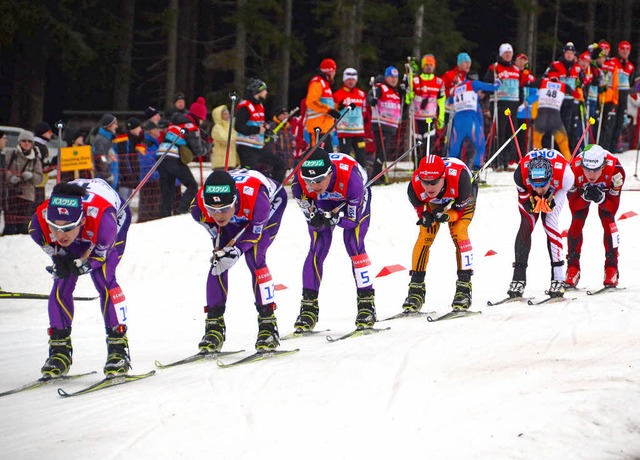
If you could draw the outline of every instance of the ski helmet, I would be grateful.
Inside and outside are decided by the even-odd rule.
[[[213,171],[207,178],[204,185],[203,193],[204,203],[209,206],[216,205],[227,205],[234,202],[236,195],[236,187],[234,179],[228,172],[220,171]]]
[[[267,90],[267,86],[266,83],[261,80],[257,78],[253,78],[251,79],[250,79],[248,84],[246,88],[248,94],[252,96],[257,94],[264,90]]]
[[[435,155],[426,155],[419,163],[417,171],[418,178],[423,181],[434,181],[440,179],[444,175],[445,169],[445,164],[441,156]]]
[[[585,169],[590,170],[597,170],[603,166],[608,152],[599,145],[594,144],[587,145],[582,154],[582,165]]]
[[[536,156],[529,161],[528,170],[528,179],[531,185],[535,187],[544,187],[551,179],[553,172],[551,163],[548,158],[546,158],[544,154],[545,150],[538,151],[542,154]]]

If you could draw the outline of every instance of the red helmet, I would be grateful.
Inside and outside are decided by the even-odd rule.
[[[439,179],[444,175],[445,165],[442,157],[435,155],[427,155],[419,163],[417,171],[419,179],[425,181],[431,181]]]

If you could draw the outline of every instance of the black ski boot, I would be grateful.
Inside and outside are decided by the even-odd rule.
[[[425,286],[424,282],[420,283],[414,282],[409,282],[409,288],[408,295],[403,304],[403,311],[407,313],[418,312],[420,311],[424,303],[425,299]]]
[[[275,350],[279,345],[279,336],[276,317],[274,311],[276,307],[275,302],[264,306],[256,305],[258,312],[258,324],[259,326],[257,340],[254,348],[259,352],[263,352]]]
[[[128,341],[126,335],[127,325],[118,325],[111,328],[107,328],[107,343],[108,353],[107,360],[104,367],[104,373],[107,378],[111,378],[127,374],[131,367],[128,349]]]
[[[472,286],[471,279],[472,271],[468,270],[460,270],[458,273],[458,279],[456,282],[456,290],[452,304],[453,310],[462,311],[468,310],[472,302]]]
[[[372,328],[376,321],[375,305],[374,303],[375,291],[372,289],[357,289],[357,300],[358,310],[355,324],[357,329],[365,329]]]
[[[205,334],[200,342],[198,346],[201,353],[214,353],[220,351],[224,343],[226,336],[226,329],[223,315],[225,310],[224,307],[205,307],[205,311],[207,312],[207,317],[205,321]]]
[[[51,328],[48,330],[49,336],[49,356],[41,370],[43,378],[47,379],[60,377],[67,374],[72,363],[72,346],[70,337],[71,329],[55,329]]]
[[[318,320],[319,313],[318,296],[318,291],[307,289],[303,289],[301,304],[300,313],[294,324],[295,331],[299,333],[313,330]]]

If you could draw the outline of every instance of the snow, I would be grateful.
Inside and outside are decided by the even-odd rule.
[[[624,291],[587,298],[584,290],[567,294],[573,301],[537,307],[522,305],[487,307],[486,302],[504,297],[511,278],[514,240],[519,221],[511,173],[488,173],[490,188],[481,188],[477,210],[470,232],[475,254],[474,305],[483,315],[440,323],[429,323],[423,318],[388,322],[391,331],[329,344],[322,335],[282,343],[281,349],[301,348],[298,354],[224,370],[209,361],[163,370],[149,379],[70,399],[59,398],[56,387],[72,391],[96,381],[100,374],[0,398],[2,458],[37,459],[189,459],[207,456],[223,459],[427,458],[448,459],[640,459],[640,315],[637,311],[640,217],[618,220],[621,237],[620,274]],[[195,352],[204,329],[205,276],[212,247],[207,233],[187,215],[132,226],[118,276],[129,305],[129,339],[135,374],[154,369],[154,361],[171,362]],[[48,317],[45,300],[4,300],[0,301],[0,392],[36,379],[46,357]],[[375,274],[394,263],[408,268],[417,231],[413,212],[405,196],[406,182],[373,189],[372,220],[366,243]],[[309,243],[301,213],[290,200],[279,234],[267,256],[275,282],[289,287],[277,293],[280,334],[289,334],[298,312],[301,290],[301,268]],[[319,327],[335,335],[351,331],[355,317],[355,287],[339,230],[325,265]],[[0,237],[0,283],[5,291],[48,293],[51,281],[45,269],[48,259],[27,236]],[[242,262],[231,270],[225,349],[253,351],[257,326],[248,270]],[[77,302],[73,334],[74,358],[72,372],[101,371],[106,355],[105,338],[98,302]],[[455,287],[455,256],[445,227],[432,248],[427,275],[427,310],[448,311]],[[595,289],[602,285],[604,255],[601,226],[593,207],[585,229],[581,287]],[[406,295],[408,270],[375,279],[376,301],[379,319],[397,313]],[[526,295],[540,297],[548,286],[550,269],[543,230],[539,223],[533,237]],[[619,155],[628,173],[619,214],[640,210],[638,179],[634,178],[635,150]],[[88,276],[80,279],[76,295],[94,295]],[[563,229],[569,228],[570,214],[567,206],[562,213]]]

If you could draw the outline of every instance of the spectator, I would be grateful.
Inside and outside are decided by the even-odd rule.
[[[29,222],[35,208],[36,184],[41,183],[43,178],[42,165],[37,147],[34,146],[34,134],[28,131],[22,131],[18,138],[18,145],[5,153],[6,169],[4,173],[5,177],[5,222],[4,235],[21,234],[27,234]]]
[[[212,167],[213,170],[224,170],[226,160],[227,144],[230,126],[230,114],[226,105],[221,105],[212,110],[212,116],[214,125],[211,131],[211,136],[214,142],[213,152],[211,157]],[[236,150],[236,131],[232,128],[231,135],[231,144],[229,148],[228,169],[236,169],[239,165],[238,156]]]
[[[174,100],[174,107],[167,111],[166,115],[167,119],[171,119],[171,118],[175,113],[179,113],[186,114],[187,110],[186,105],[185,95],[182,93],[176,93]]]
[[[155,124],[156,124],[162,119],[162,115],[160,111],[154,107],[152,106],[148,106],[145,110],[145,114],[147,121],[151,121]]]
[[[284,107],[278,107],[275,111],[272,119],[269,124],[271,132],[282,124],[282,126],[276,133],[272,134],[267,145],[267,150],[278,158],[283,163],[285,171],[292,168],[293,153],[296,147],[296,142],[291,130],[290,124],[288,120],[288,110]]]
[[[36,184],[35,193],[35,204],[38,205],[44,201],[45,197],[45,185],[48,179],[47,173],[51,170],[50,166],[57,163],[57,158],[51,158],[47,145],[47,142],[51,141],[53,133],[50,126],[47,122],[43,121],[38,123],[37,123],[34,129],[34,146],[37,147],[36,152],[39,155],[44,173],[42,183]]]
[[[118,125],[118,121],[116,117],[107,113],[102,116],[100,120],[98,132],[95,136],[92,143],[92,153],[94,162],[95,176],[104,180],[110,184],[115,189],[117,186],[117,158],[115,153],[112,148],[112,145]],[[115,168],[111,167],[115,162]]]
[[[164,134],[157,124],[147,119],[142,125],[144,132],[144,149],[137,149],[139,164],[139,180],[142,181],[153,167],[156,162],[156,154],[158,151],[160,143],[160,139]],[[157,169],[148,179],[146,183],[140,188],[139,192],[138,223],[144,222],[160,218],[158,206],[160,196],[159,175]]]
[[[318,139],[330,129],[336,119],[340,117],[340,113],[335,108],[331,86],[334,80],[337,69],[337,64],[333,59],[327,58],[322,61],[316,75],[309,81],[306,98],[306,105],[307,109],[306,116],[305,128],[309,135],[311,140],[310,144],[315,145]],[[319,130],[316,138],[316,129]]]
[[[353,155],[357,162],[362,166],[366,168],[366,159],[364,122],[364,117],[367,112],[366,92],[356,87],[358,79],[358,73],[356,69],[352,68],[346,68],[343,73],[343,87],[333,94],[333,100],[342,114],[351,103],[355,104],[355,108],[346,115],[344,117],[338,125],[336,130],[339,142],[339,152]]]
[[[139,165],[138,150],[144,151],[144,135],[140,120],[134,117],[127,119],[127,133],[122,135],[117,136],[114,145],[118,158],[118,164],[119,168],[118,177],[119,177],[117,190],[123,200],[127,200],[139,182]]]

